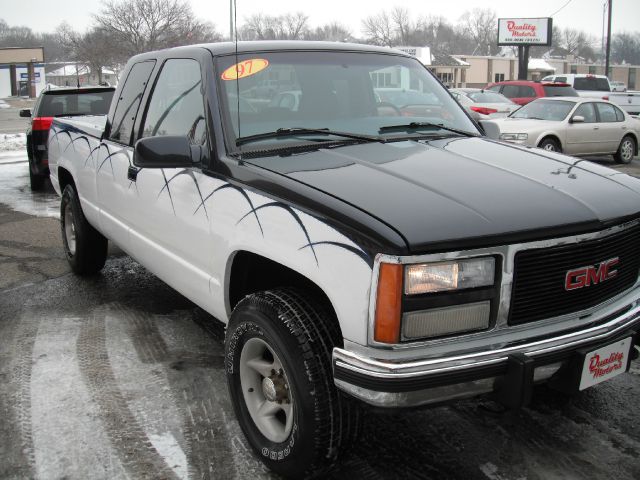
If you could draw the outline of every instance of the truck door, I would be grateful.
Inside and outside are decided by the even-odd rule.
[[[126,206],[132,219],[130,235],[131,254],[155,274],[177,290],[205,305],[211,302],[208,270],[211,241],[209,234],[209,219],[203,196],[214,188],[209,184],[213,181],[203,174],[198,162],[191,168],[145,168],[138,171],[131,191],[135,192],[135,201]],[[149,97],[140,126],[140,137],[165,136],[184,136],[202,155],[208,159],[210,150],[204,100],[203,78],[200,61],[189,58],[172,58],[166,60],[161,68]]]
[[[156,61],[144,61],[133,65],[119,94],[107,135],[101,144],[96,165],[96,177],[98,204],[100,212],[100,224],[104,234],[126,251],[129,251],[129,229],[131,221],[131,205],[136,202],[136,191],[128,177],[128,171],[132,163],[133,148],[132,143],[135,118],[143,95]]]

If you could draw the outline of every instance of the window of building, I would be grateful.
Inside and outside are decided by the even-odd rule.
[[[453,82],[453,74],[449,72],[439,72],[438,71],[437,76],[443,84],[448,85],[452,84]]]
[[[588,67],[588,73],[591,74],[596,74],[596,66],[592,66],[592,65]]]
[[[630,67],[629,69],[627,87],[630,91],[636,88],[636,75],[637,69],[633,67]]]
[[[577,74],[577,65],[571,65],[570,69],[570,73],[573,74]]]
[[[498,73],[494,75],[494,82],[501,82],[505,80],[505,74],[503,73]]]

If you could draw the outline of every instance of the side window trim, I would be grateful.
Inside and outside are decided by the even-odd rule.
[[[149,80],[152,76],[156,62],[155,58],[138,62],[132,65],[123,84],[122,89],[118,92],[120,96],[117,100],[113,115],[113,121],[115,121],[116,115],[119,111],[118,109],[123,99],[122,95],[125,89],[133,71],[136,66],[146,63],[151,63],[151,69],[145,81],[143,83],[145,88],[133,99],[138,99],[136,110],[132,123],[131,131],[127,142],[113,138],[114,125],[109,125],[109,130],[107,139],[112,142],[127,146],[131,146],[135,140],[134,129],[135,131],[136,118],[140,109],[140,104],[148,87]],[[137,102],[133,101],[127,109],[126,113]],[[123,114],[122,119],[126,118]],[[121,125],[124,122],[120,122]]]
[[[204,100],[205,92],[204,84],[205,78],[202,70],[203,64],[199,59],[191,57],[171,57],[163,60],[150,88],[138,126],[138,130],[136,135],[134,135],[134,143],[139,139],[144,137],[144,132],[151,103],[157,87],[167,63],[173,60],[190,60],[194,62],[198,65],[198,70],[200,74],[200,83],[193,86],[199,85],[199,92],[201,96],[202,107],[204,116],[204,126],[206,134],[204,145],[210,150],[211,134],[207,117],[206,105]],[[181,97],[180,97],[173,102],[177,102]]]

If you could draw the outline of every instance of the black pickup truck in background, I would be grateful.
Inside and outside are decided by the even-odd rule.
[[[108,111],[115,88],[111,87],[85,87],[81,88],[66,88],[46,90],[41,93],[32,111],[28,108],[20,111],[20,117],[32,117],[31,123],[27,131],[26,145],[28,154],[31,191],[37,191],[42,189],[45,181],[49,175],[47,145],[50,126],[54,117],[89,115],[106,115]]]
[[[267,466],[287,478],[322,476],[358,437],[363,403],[381,409],[417,407],[487,394],[513,410],[529,403],[534,385],[544,382],[565,393],[576,393],[627,371],[640,337],[640,180],[566,155],[489,140],[443,86],[417,59],[394,49],[339,43],[281,41],[208,44],[145,53],[129,60],[107,116],[54,119],[48,144],[52,186],[61,197],[61,231],[64,250],[74,273],[95,274],[104,266],[110,240],[173,288],[226,324],[225,369],[231,402],[248,443]],[[380,88],[403,94],[381,98]]]

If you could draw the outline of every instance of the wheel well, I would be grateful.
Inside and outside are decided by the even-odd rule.
[[[64,168],[60,167],[57,170],[58,180],[61,192],[63,192],[65,187],[69,184],[73,185],[75,188],[75,184],[72,176],[69,171]]]
[[[544,140],[549,139],[554,140],[561,149],[563,148],[562,142],[560,140],[557,136],[551,134],[547,134],[549,135],[545,135],[538,143],[538,147]]]
[[[231,268],[228,293],[229,303],[231,310],[246,296],[256,292],[281,287],[294,287],[305,291],[323,306],[342,337],[335,310],[326,294],[318,285],[301,274],[281,264],[262,256],[246,251],[236,252]]]

